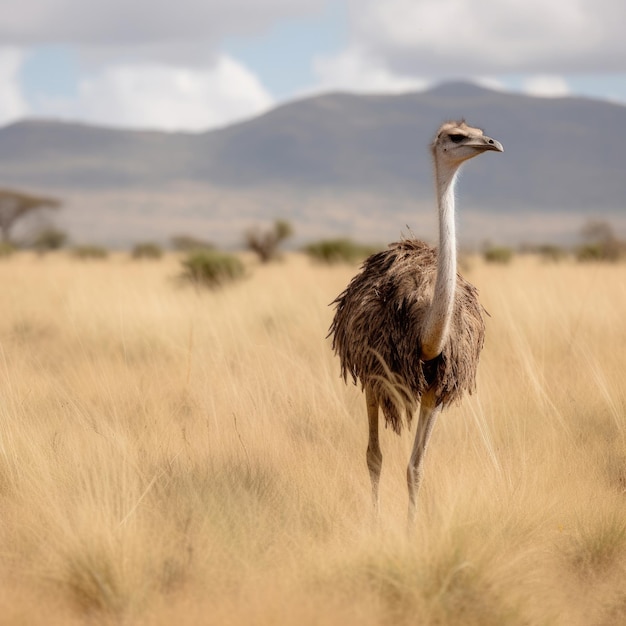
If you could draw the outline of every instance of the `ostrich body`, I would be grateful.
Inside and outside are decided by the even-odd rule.
[[[503,151],[502,145],[464,122],[446,122],[441,126],[431,147],[434,162],[439,223],[439,250],[417,240],[402,240],[369,257],[343,293],[334,302],[336,311],[330,330],[333,348],[340,358],[344,381],[350,376],[355,384],[359,379],[365,391],[369,426],[367,462],[371,480],[374,508],[378,510],[378,488],[382,459],[378,436],[378,416],[380,407],[387,423],[400,435],[405,414],[408,428],[418,405],[420,409],[415,438],[407,473],[409,496],[409,521],[414,520],[417,494],[422,477],[424,455],[436,419],[442,409],[474,389],[478,361],[484,338],[484,322],[476,288],[457,274],[454,202],[454,187],[459,168],[465,161],[486,151]]]

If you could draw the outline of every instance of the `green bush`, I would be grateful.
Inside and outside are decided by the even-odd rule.
[[[231,254],[209,250],[199,250],[190,253],[182,262],[183,270],[181,278],[190,282],[197,286],[215,288],[243,277],[245,272],[244,266],[239,258]]]
[[[317,261],[330,264],[341,263],[356,263],[366,258],[372,254],[380,250],[380,248],[375,246],[360,244],[345,238],[340,239],[324,240],[306,245],[303,250],[312,258]]]
[[[510,263],[513,257],[513,252],[510,248],[501,246],[492,246],[484,249],[483,255],[486,262],[491,263],[507,264]]]
[[[536,252],[540,255],[541,259],[547,262],[558,262],[562,260],[567,256],[567,252],[562,248],[556,245],[552,244],[541,244],[536,247]]]
[[[577,260],[582,262],[599,261],[610,261],[614,262],[619,260],[623,252],[621,244],[616,240],[612,240],[607,242],[600,242],[584,244],[577,249],[576,254]]]
[[[8,242],[0,242],[0,258],[6,258],[14,253],[16,249],[14,245]]]
[[[175,235],[170,238],[171,245],[174,250],[182,252],[188,252],[196,250],[214,250],[215,246],[211,243],[205,240],[191,236],[182,234],[184,235]]]
[[[63,247],[66,243],[68,238],[65,232],[50,226],[38,232],[34,238],[33,242],[33,246],[38,252],[43,253],[48,251],[57,250]]]
[[[163,254],[163,250],[158,244],[151,242],[145,242],[141,243],[138,243],[132,248],[131,255],[133,259],[160,259]]]
[[[109,251],[105,247],[96,245],[81,245],[73,248],[72,251],[72,255],[77,258],[82,260],[91,259],[103,259],[108,257]]]

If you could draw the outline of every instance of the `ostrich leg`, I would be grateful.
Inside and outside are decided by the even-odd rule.
[[[409,506],[408,517],[409,527],[412,527],[415,519],[417,504],[417,497],[423,473],[423,467],[424,457],[431,434],[437,417],[442,409],[442,405],[436,403],[435,395],[432,391],[428,391],[422,396],[421,401],[419,419],[417,423],[415,439],[411,456],[407,471],[407,479],[409,494]]]
[[[379,444],[378,421],[379,408],[378,401],[372,389],[367,385],[365,390],[369,428],[369,437],[367,451],[367,465],[369,470],[372,489],[372,500],[374,513],[377,517],[378,512],[379,500],[378,489],[382,463],[382,455]]]

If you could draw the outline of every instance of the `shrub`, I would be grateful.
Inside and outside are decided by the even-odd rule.
[[[183,272],[180,278],[191,282],[196,286],[215,288],[243,277],[245,272],[243,264],[239,258],[231,254],[209,250],[198,250],[189,253],[186,258],[182,260]]]
[[[62,248],[66,243],[68,238],[65,232],[50,226],[38,232],[35,236],[33,242],[33,247],[41,253]]]
[[[324,240],[312,243],[304,247],[304,251],[315,260],[321,262],[330,264],[339,263],[355,263],[364,259],[380,249],[375,246],[360,244],[356,243],[349,239],[343,238],[339,239]]]
[[[577,260],[582,262],[597,261],[618,261],[623,252],[622,246],[618,240],[611,240],[606,242],[600,242],[584,244],[577,249],[576,254]]]
[[[513,252],[510,248],[501,246],[492,246],[485,249],[483,253],[484,259],[489,263],[509,264],[513,256]]]
[[[189,252],[193,250],[211,250],[216,249],[214,245],[208,241],[187,235],[175,235],[169,239],[174,250],[184,252]]]
[[[257,254],[263,264],[278,258],[278,247],[282,242],[293,234],[293,228],[289,222],[282,220],[276,220],[271,230],[263,232],[256,228],[248,230],[245,234],[246,243],[248,248]]]
[[[579,247],[576,252],[576,256],[577,260],[584,262],[591,261],[597,261],[603,259],[603,253],[601,244],[586,244]]]
[[[158,244],[151,242],[143,242],[135,245],[132,250],[131,255],[133,259],[160,259],[163,254],[163,250]]]
[[[103,259],[107,257],[110,252],[104,247],[96,245],[81,245],[73,248],[72,251],[72,255],[79,259]]]
[[[562,260],[567,256],[567,252],[562,248],[556,245],[552,244],[541,244],[536,247],[536,251],[543,260],[549,262],[558,262]]]
[[[16,249],[14,245],[8,242],[0,242],[0,258],[6,258],[14,253]]]

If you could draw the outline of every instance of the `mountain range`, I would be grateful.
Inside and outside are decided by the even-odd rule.
[[[461,233],[468,240],[563,240],[574,237],[584,220],[594,218],[608,219],[620,230],[626,225],[626,179],[622,146],[626,145],[626,106],[576,97],[544,98],[495,91],[467,83],[446,83],[424,92],[390,95],[325,94],[289,102],[253,119],[202,133],[124,130],[49,120],[25,120],[0,128],[0,186],[42,192],[59,198],[65,206],[54,218],[76,239],[119,244],[148,239],[165,240],[174,233],[191,233],[220,243],[235,244],[247,227],[281,217],[293,222],[300,241],[325,236],[349,236],[374,242],[396,238],[408,228],[417,235],[432,239],[434,224],[432,168],[428,146],[439,124],[444,120],[464,118],[504,144],[505,154],[489,154],[467,163],[458,189]]]

